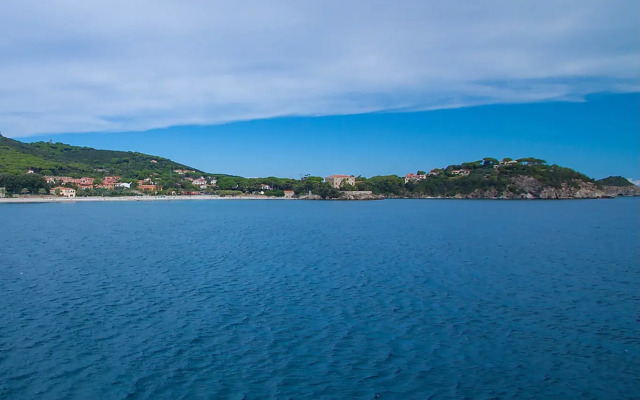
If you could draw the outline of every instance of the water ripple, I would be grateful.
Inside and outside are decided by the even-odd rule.
[[[621,199],[613,201],[545,202],[429,201],[333,202],[218,202],[43,205],[4,205],[0,207],[2,259],[0,269],[0,399],[336,399],[639,398],[640,388],[639,238],[637,199]]]

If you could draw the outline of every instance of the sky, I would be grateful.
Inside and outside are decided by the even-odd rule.
[[[332,1],[279,0],[245,1],[59,0],[51,3],[32,0],[2,0],[0,8],[0,129],[3,135],[27,141],[51,139],[78,145],[140,151],[167,157],[209,171],[247,176],[349,173],[366,175],[397,174],[488,156],[533,156],[581,170],[591,176],[620,175],[640,180],[638,156],[638,95],[640,88],[640,3],[635,0],[531,1]]]

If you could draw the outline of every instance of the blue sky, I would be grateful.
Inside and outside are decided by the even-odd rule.
[[[296,0],[185,1],[171,0],[61,0],[54,3],[31,0],[0,1],[0,26],[10,34],[0,37],[0,129],[5,136],[27,140],[50,138],[79,145],[142,151],[162,155],[213,172],[233,173],[247,176],[351,173],[366,175],[407,172],[486,156],[536,156],[583,171],[595,177],[618,173],[638,180],[638,94],[640,90],[640,4],[637,0],[529,1],[495,0],[488,2],[461,0],[456,2],[399,0],[393,2],[362,0],[309,2]]]
[[[50,140],[99,148],[137,151],[165,156],[209,172],[235,174],[249,177],[274,175],[298,178],[305,173],[323,176],[335,173],[360,174],[364,176],[398,174],[479,159],[486,156],[515,158],[533,156],[561,165],[571,167],[596,178],[619,174],[636,180],[640,174],[640,94],[601,94],[588,96],[586,102],[549,102],[482,106],[431,111],[399,113],[374,113],[340,116],[274,118],[209,126],[184,126],[141,132],[42,135],[24,138],[29,141]]]

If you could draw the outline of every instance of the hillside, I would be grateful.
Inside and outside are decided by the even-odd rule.
[[[603,186],[629,187],[633,186],[635,185],[628,180],[623,177],[619,176],[611,176],[606,178],[595,181],[599,184]]]
[[[141,175],[148,176],[154,173],[162,174],[175,169],[187,169],[200,173],[202,172],[195,169],[162,157],[133,152],[105,150],[97,150],[92,148],[72,146],[68,144],[39,142],[33,143],[25,143],[4,137],[0,135],[0,173],[6,173],[16,175],[25,173],[30,169],[42,175],[67,176],[81,177],[79,176],[100,177],[107,175],[117,175],[126,178],[136,178]]]
[[[434,197],[438,198],[543,199],[597,198],[621,196],[640,196],[640,187],[625,184],[626,179],[617,177],[596,181],[572,169],[556,165],[549,165],[546,161],[534,158],[525,158],[514,160],[506,158],[500,161],[494,158],[485,158],[481,160],[434,169],[429,172],[419,171],[415,174],[409,174],[404,178],[395,175],[374,177],[367,179],[360,177],[356,179],[356,186],[351,190],[370,190],[374,193],[389,197],[422,198]]]

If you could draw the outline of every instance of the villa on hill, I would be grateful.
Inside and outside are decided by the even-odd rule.
[[[405,184],[409,182],[416,182],[421,181],[427,179],[427,175],[425,174],[421,174],[407,173],[405,177]]]
[[[355,184],[355,177],[352,175],[332,175],[325,178],[325,182],[329,183],[335,188],[339,189],[341,186],[343,182],[352,186],[356,185]]]
[[[450,174],[456,176],[466,176],[470,174],[470,170],[464,169],[455,169],[450,171]]]

